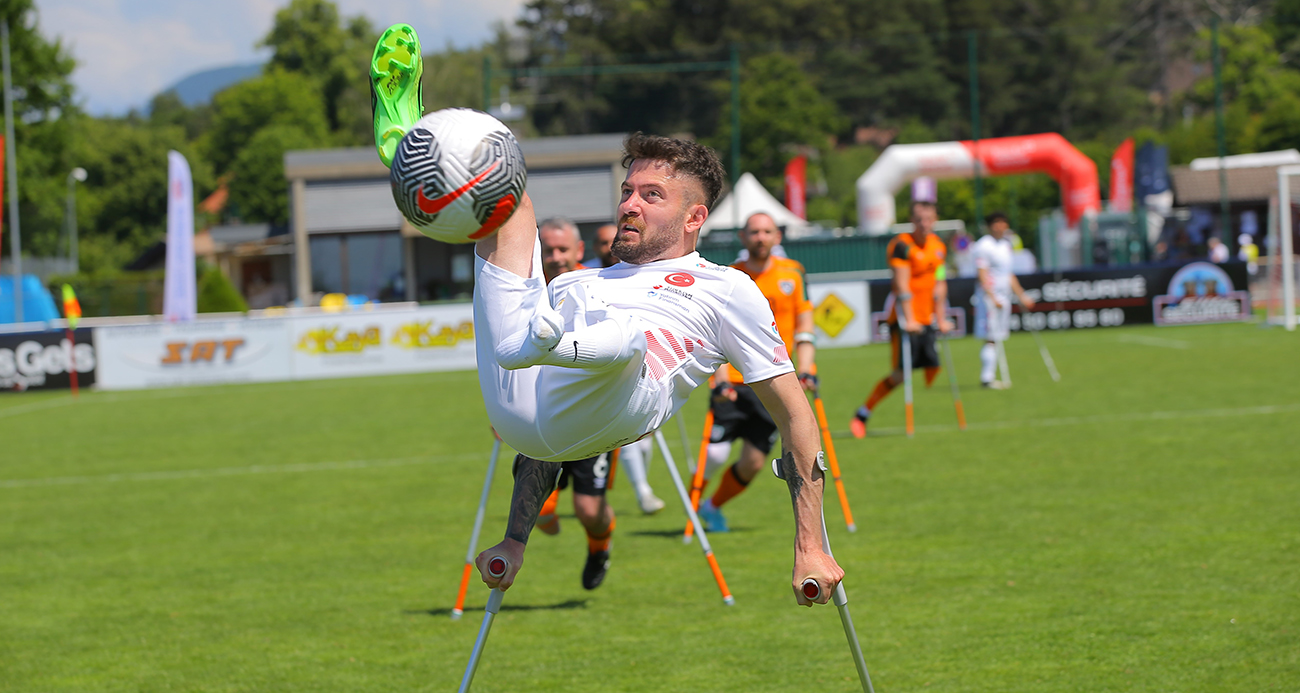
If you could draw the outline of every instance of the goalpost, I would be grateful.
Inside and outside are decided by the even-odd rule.
[[[1283,324],[1288,331],[1294,331],[1296,327],[1295,289],[1296,269],[1294,254],[1291,191],[1291,177],[1300,175],[1300,165],[1278,167],[1278,225],[1270,225],[1268,248],[1266,313],[1270,324]],[[1275,316],[1274,311],[1278,287],[1280,282],[1280,315]]]

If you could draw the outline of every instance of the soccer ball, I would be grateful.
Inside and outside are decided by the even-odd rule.
[[[520,204],[527,183],[525,162],[518,142],[510,130],[494,117],[476,110],[456,108],[441,110],[424,116],[401,140],[391,166],[390,177],[395,202],[404,216],[412,225],[430,238],[449,243],[471,243],[494,234]]]

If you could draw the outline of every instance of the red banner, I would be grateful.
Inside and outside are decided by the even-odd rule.
[[[806,180],[807,156],[799,155],[789,161],[785,170],[785,205],[789,210],[802,219],[806,219]]]
[[[1117,148],[1111,160],[1111,167],[1109,196],[1110,210],[1117,212],[1131,212],[1133,200],[1134,168],[1134,142],[1132,138],[1128,138]]]

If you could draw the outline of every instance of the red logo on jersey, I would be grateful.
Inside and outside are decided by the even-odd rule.
[[[774,358],[773,363],[777,364],[789,361],[790,358],[785,346],[781,345],[774,348]]]
[[[688,273],[678,272],[666,276],[665,281],[669,284],[680,287],[687,287],[693,285],[695,281],[694,277]]]

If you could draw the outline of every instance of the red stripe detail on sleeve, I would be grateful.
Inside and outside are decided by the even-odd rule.
[[[660,359],[670,369],[676,366],[678,362],[668,350],[662,345],[659,342],[650,331],[646,331],[647,345],[649,351]]]
[[[663,334],[669,345],[680,361],[685,361],[686,357],[686,353],[672,333],[660,327],[660,332]]]

